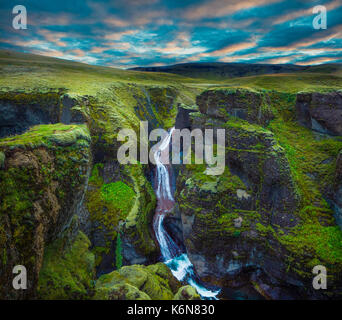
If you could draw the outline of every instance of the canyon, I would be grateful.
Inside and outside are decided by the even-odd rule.
[[[341,95],[342,81],[339,75],[311,73],[295,69],[292,75],[272,75],[272,83],[262,75],[249,78],[222,80],[191,79],[176,75],[98,68],[55,59],[19,54],[0,51],[0,70],[4,76],[0,81],[0,299],[100,299],[109,300],[132,299],[155,300],[190,299],[339,299],[341,294],[342,264],[341,200],[342,180]],[[168,164],[165,160],[171,148],[174,129],[214,129],[214,140],[217,129],[225,129],[225,169],[221,175],[209,175],[205,172],[211,165],[190,163]],[[154,154],[155,163],[120,163],[116,156],[122,143],[117,138],[121,129],[128,128],[140,134],[140,121],[147,121],[150,130],[160,128],[168,130]],[[25,265],[28,273],[28,290],[14,290],[11,285],[14,265]],[[329,278],[327,290],[315,290],[312,286],[312,268],[317,265],[326,266]],[[154,146],[148,140],[146,148]]]

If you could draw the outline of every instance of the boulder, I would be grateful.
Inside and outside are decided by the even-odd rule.
[[[158,264],[148,266],[138,265],[125,266],[120,269],[100,277],[96,283],[96,293],[94,299],[125,300],[171,300],[176,292],[181,286],[180,282],[173,276],[169,268],[164,263],[156,263]]]
[[[174,300],[201,300],[201,299],[195,288],[189,285],[181,287],[175,295],[173,299]]]

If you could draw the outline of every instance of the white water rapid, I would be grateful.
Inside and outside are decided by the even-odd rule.
[[[171,166],[168,164],[169,150],[170,143],[174,129],[173,127],[167,136],[162,142],[160,146],[157,150],[154,155],[156,163],[156,179],[155,188],[157,199],[157,207],[154,219],[153,226],[157,241],[158,241],[164,263],[170,268],[174,276],[180,281],[185,281],[197,289],[197,291],[203,299],[217,300],[217,296],[220,290],[209,290],[202,284],[200,282],[194,271],[193,266],[188,257],[166,231],[163,224],[165,216],[173,209],[174,203],[174,199],[172,194],[170,172],[171,174]]]

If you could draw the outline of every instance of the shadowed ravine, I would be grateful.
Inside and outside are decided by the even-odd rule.
[[[211,291],[202,284],[200,282],[194,271],[193,266],[187,255],[176,243],[166,231],[163,224],[165,216],[172,211],[174,204],[174,199],[172,193],[170,181],[170,174],[172,167],[168,164],[169,148],[172,135],[174,128],[172,128],[169,133],[169,134],[162,142],[160,146],[154,155],[156,163],[156,180],[155,189],[157,200],[157,205],[156,212],[154,217],[153,226],[156,237],[159,244],[163,261],[171,270],[174,276],[180,281],[185,281],[194,287],[203,299],[217,299],[220,290]]]

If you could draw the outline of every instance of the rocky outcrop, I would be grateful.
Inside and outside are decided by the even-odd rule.
[[[171,127],[174,120],[176,116],[177,110],[176,106],[179,94],[179,90],[177,88],[170,86],[148,86],[136,88],[132,93],[135,101],[134,111],[141,121],[148,121],[150,129],[151,130],[158,127],[165,128]]]
[[[342,92],[320,93],[315,92],[313,93],[301,93],[297,95],[296,107],[298,120],[302,124],[313,130],[323,133],[334,135],[342,135]]]
[[[92,249],[95,254],[98,275],[112,271],[117,267],[115,252],[117,248],[117,235],[122,232],[120,248],[124,264],[155,262],[157,251],[149,225],[154,213],[155,197],[150,183],[145,176],[148,166],[139,164],[133,165],[129,164],[125,165],[120,164],[117,158],[117,152],[122,143],[116,140],[117,132],[123,127],[135,129],[139,128],[138,118],[133,114],[129,124],[125,117],[119,117],[112,106],[97,106],[90,111],[90,128],[93,144],[94,165],[85,198],[85,202],[82,211],[85,218],[82,229],[88,236],[92,243]]]
[[[338,156],[336,163],[336,168],[334,186],[334,194],[333,198],[335,209],[335,213],[337,222],[341,228],[342,230],[342,151],[341,151]]]
[[[266,225],[272,225],[284,231],[295,226],[298,222],[298,218],[294,214],[298,201],[288,164],[283,150],[275,141],[272,133],[248,125],[248,129],[241,126],[235,127],[227,125],[226,130],[227,151],[226,156],[227,161],[225,172],[220,176],[209,176],[205,174],[205,166],[187,166],[183,169],[177,182],[177,195],[183,226],[183,234],[188,254],[199,276],[216,284],[224,285],[236,281],[236,275],[243,273],[250,269],[259,269],[266,259],[265,255],[269,255],[272,260],[282,260],[282,251],[267,253],[268,238],[263,232]],[[266,264],[271,274],[280,268],[285,272],[286,265],[278,262],[276,267],[270,264]]]
[[[73,222],[68,229],[59,236],[55,241],[45,248],[44,259],[40,273],[37,291],[37,298],[45,300],[71,300],[88,299],[92,298],[94,294],[95,264],[95,255],[89,251],[90,242],[86,235],[78,230],[78,221],[77,216],[74,216]]]
[[[96,294],[94,299],[101,300],[171,300],[181,286],[181,284],[172,274],[166,265],[162,263],[147,266],[147,267],[140,265],[134,265],[123,267],[121,269],[102,276],[96,281]]]
[[[88,130],[85,126],[67,125],[56,124],[56,125],[36,126],[25,134],[0,140],[0,150],[5,156],[4,164],[0,172],[0,196],[1,200],[0,213],[0,238],[1,258],[0,279],[1,285],[0,294],[2,298],[9,299],[34,297],[40,269],[42,265],[44,250],[47,244],[51,243],[63,230],[69,226],[73,215],[77,213],[82,203],[91,167],[90,138]],[[28,290],[14,290],[12,286],[12,270],[15,265],[23,265],[27,268]]]
[[[177,115],[175,121],[175,127],[176,129],[180,129],[189,128],[190,130],[191,125],[190,114],[194,112],[197,112],[198,110],[192,107],[188,107],[182,104],[179,104],[178,106],[178,110]]]
[[[51,92],[36,92],[30,93],[12,92],[0,93],[0,138],[12,135],[20,134],[24,132],[34,125],[43,124],[47,124],[62,123],[66,124],[75,123],[85,123],[85,118],[80,109],[76,107],[78,104],[76,100],[63,93],[63,91]]]
[[[264,94],[259,92],[250,91],[243,89],[217,89],[215,90],[207,90],[197,97],[196,101],[201,113],[213,118],[219,118],[225,120],[232,116],[246,120],[249,122],[264,125],[268,123],[273,117],[271,109],[269,105],[268,97]]]
[[[201,299],[195,288],[189,285],[181,287],[175,295],[173,299],[174,300],[201,300]]]
[[[145,177],[142,167],[138,165],[124,166],[113,160],[109,160],[103,163],[96,164],[93,169],[85,199],[85,204],[84,209],[88,214],[88,220],[90,223],[88,230],[84,230],[88,235],[91,240],[93,249],[97,257],[96,263],[99,274],[110,272],[116,268],[116,260],[114,254],[117,243],[117,235],[121,232],[121,252],[124,264],[140,264],[149,262],[155,260],[157,255],[156,247],[152,239],[149,227],[154,213],[155,199],[153,191],[151,186]]]
[[[201,113],[192,113],[192,128],[224,128],[226,141],[225,154],[226,164],[224,174],[217,176],[206,175],[206,165],[183,165],[177,181],[177,189],[175,197],[178,204],[175,213],[179,212],[181,216],[184,241],[189,258],[201,279],[222,287],[237,288],[250,284],[267,299],[323,298],[324,293],[312,289],[312,267],[319,264],[330,265],[331,285],[328,295],[338,296],[341,275],[342,249],[338,243],[342,236],[332,218],[332,214],[321,194],[317,193],[312,181],[308,182],[302,177],[310,169],[306,167],[302,169],[295,161],[294,156],[296,148],[301,148],[295,139],[293,143],[288,136],[281,136],[283,128],[279,128],[283,119],[270,127],[271,131],[262,127],[259,123],[267,123],[246,110],[254,110],[253,103],[242,105],[234,112],[236,92],[213,91],[204,93],[198,99]],[[309,207],[307,184],[317,196]],[[331,243],[331,249],[322,249],[320,243]],[[305,131],[306,143],[313,139]],[[331,142],[334,153],[339,142]],[[255,97],[254,93],[246,93],[247,97]],[[325,173],[325,182],[332,176]],[[286,130],[291,130],[292,122]],[[312,157],[304,160],[313,161]]]

